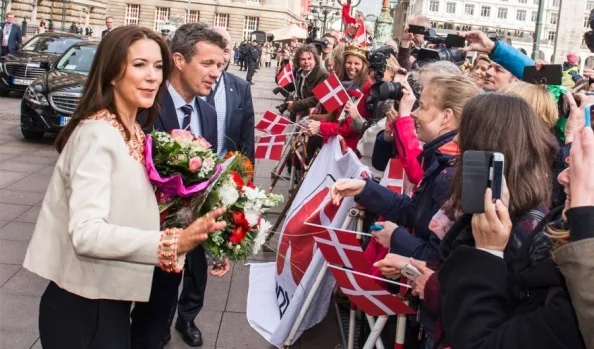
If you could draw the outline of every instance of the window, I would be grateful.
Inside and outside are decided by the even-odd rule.
[[[162,28],[166,23],[168,21],[170,12],[170,8],[162,7],[156,7],[155,14],[155,22],[154,29],[159,32],[160,32]]]
[[[536,22],[538,14],[538,12],[536,11],[532,11],[531,21],[534,22]]]
[[[554,7],[559,7],[560,3],[560,0],[551,0],[553,8]]]
[[[482,6],[481,9],[481,16],[484,17],[490,17],[490,13],[491,7],[489,6]]]
[[[125,16],[124,25],[134,24],[138,25],[139,21],[140,5],[136,4],[126,4],[126,12]]]
[[[558,13],[551,13],[549,19],[549,23],[552,25],[556,25],[558,21]]]
[[[430,3],[430,9],[428,9],[432,12],[438,12],[439,10],[439,1],[437,0],[431,0]]]
[[[195,23],[199,21],[199,11],[197,10],[189,10],[189,13],[186,9],[186,18],[185,23]]]
[[[588,28],[589,27],[588,22],[589,19],[587,15],[585,18],[584,16],[584,28]]]
[[[454,2],[447,2],[446,5],[446,12],[451,14],[455,14],[456,10],[456,3]]]
[[[548,34],[548,40],[552,42],[554,42],[556,37],[556,31],[549,31]]]
[[[226,28],[228,27],[229,19],[229,14],[224,14],[219,13],[215,14],[214,26]]]
[[[528,11],[519,9],[517,12],[516,19],[519,21],[526,21],[527,13],[527,12]]]
[[[259,18],[257,17],[245,17],[243,33],[243,39],[246,40],[251,40],[250,36],[252,32],[258,30]]]
[[[255,4],[259,4],[260,2],[260,0],[248,0],[245,2]]]
[[[498,18],[501,19],[507,19],[508,9],[506,8],[499,8],[498,11]]]
[[[523,4],[527,4],[527,0],[519,0],[519,3]]]
[[[473,4],[466,4],[465,7],[465,15],[469,15],[472,16],[474,15],[475,5]]]
[[[594,9],[594,1],[588,1],[587,3],[586,10],[588,11],[592,11],[590,10]]]

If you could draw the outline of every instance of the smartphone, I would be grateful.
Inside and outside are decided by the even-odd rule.
[[[462,210],[464,214],[484,213],[484,194],[489,184],[489,171],[491,163],[492,153],[484,151],[465,151],[462,160]]]
[[[593,111],[594,113],[594,104],[590,104],[585,106],[585,127],[592,127],[591,123],[592,115]]]
[[[455,34],[448,34],[446,38],[446,47],[450,48],[451,47],[465,47],[466,45],[466,41],[464,37],[459,36]]]
[[[414,34],[424,34],[428,31],[427,30],[424,26],[416,25],[409,24],[408,31],[409,33]]]
[[[550,64],[548,65],[543,65],[540,70],[536,70],[536,66],[527,66],[524,68],[523,81],[529,83],[533,84],[556,85],[562,85],[562,65],[554,64]]]
[[[502,199],[503,189],[504,167],[504,154],[496,152],[492,155],[490,171],[489,187],[491,188],[493,195],[493,202]]]
[[[417,278],[423,274],[415,267],[409,264],[408,264],[401,270],[401,274],[409,279],[414,281]]]

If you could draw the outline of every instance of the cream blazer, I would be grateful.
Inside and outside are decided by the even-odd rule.
[[[24,262],[24,267],[42,277],[53,281],[62,288],[70,292],[89,299],[106,299],[148,302],[154,268],[158,263],[158,249],[160,237],[158,205],[143,164],[133,157],[129,146],[113,123],[106,120],[85,120],[77,127],[69,139],[58,160],[47,190],[37,222]]]

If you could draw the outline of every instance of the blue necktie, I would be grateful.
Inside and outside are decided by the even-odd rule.
[[[193,108],[191,104],[186,104],[180,108],[184,114],[182,129],[187,130],[188,130],[193,133],[193,131],[190,126],[192,113],[193,112]]]

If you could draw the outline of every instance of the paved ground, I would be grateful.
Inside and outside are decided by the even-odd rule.
[[[13,95],[8,98],[0,98],[0,349],[18,349],[41,348],[37,326],[39,300],[48,282],[27,271],[21,267],[29,240],[32,234],[44,194],[58,155],[51,145],[54,139],[48,136],[40,142],[28,142],[21,137],[19,126],[20,95]],[[245,317],[249,268],[237,263],[228,275],[222,279],[211,278],[208,283],[205,306],[196,321],[205,338],[204,349],[269,349],[270,345],[251,329]],[[306,349],[332,349],[339,343],[337,325],[330,315],[324,322],[307,332],[294,347]],[[273,110],[281,101],[270,92],[273,86],[273,69],[263,69],[256,74],[254,80],[256,84],[252,90],[257,120],[267,108]],[[256,183],[265,188],[270,184],[270,170],[275,164],[268,161],[259,161],[256,165]],[[177,332],[173,330],[173,340],[166,348],[189,348],[181,339]],[[273,252],[257,256],[258,260],[274,260]],[[279,193],[286,193],[287,183],[280,183],[277,187]],[[245,72],[238,73],[234,66],[231,70],[244,78]]]

